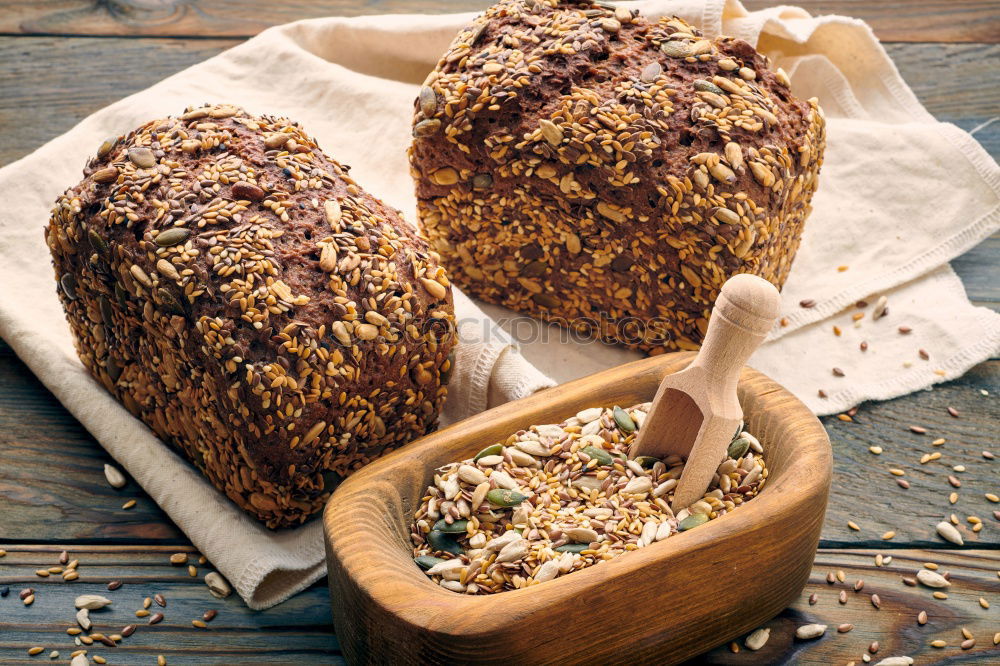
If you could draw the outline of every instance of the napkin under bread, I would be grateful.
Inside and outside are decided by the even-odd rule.
[[[683,0],[634,3],[647,15],[673,13],[701,26],[707,35],[732,34],[756,44],[789,72],[798,97],[819,96],[829,121],[828,153],[806,235],[782,297],[788,325],[774,331],[751,363],[798,394],[817,413],[840,411],[866,398],[891,398],[958,375],[1000,349],[1000,315],[972,306],[947,262],[1000,227],[1000,169],[968,133],[936,121],[918,103],[866,25],[844,17],[813,18],[799,8],[781,7],[748,14],[736,0]],[[357,181],[414,220],[413,189],[404,155],[418,86],[469,15],[323,18],[276,27],[235,48],[93,114],[67,133],[0,171],[0,335],[231,582],[250,608],[264,609],[289,597],[324,575],[321,527],[317,521],[293,530],[270,533],[217,493],[194,469],[172,453],[86,374],[75,356],[56,293],[42,232],[53,199],[78,179],[84,162],[107,135],[118,135],[153,117],[177,113],[187,105],[217,100],[298,119],[328,153],[353,166]],[[457,419],[551,385],[638,357],[615,347],[579,342],[492,305],[481,309],[458,293],[456,307],[461,323],[458,358],[444,420]],[[871,306],[861,311],[852,306],[860,298],[874,303],[879,295],[887,295],[890,316],[871,321]],[[520,341],[520,354],[500,328],[507,328]],[[867,313],[855,329],[852,312]],[[832,377],[831,367],[843,368],[845,377]],[[857,349],[861,339],[870,343],[867,353]],[[810,299],[815,307],[801,308],[799,302]],[[901,338],[898,326],[913,330]]]

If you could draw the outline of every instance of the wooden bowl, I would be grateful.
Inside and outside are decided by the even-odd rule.
[[[594,566],[527,588],[483,596],[458,594],[437,586],[413,563],[408,524],[438,466],[463,459],[529,425],[561,422],[585,407],[637,404],[651,399],[663,375],[681,370],[694,356],[679,352],[637,361],[497,407],[416,441],[350,476],[335,492],[324,513],[330,585],[336,634],[350,663],[538,663],[679,662],[753,630],[780,612],[799,594],[809,576],[824,517],[831,476],[831,451],[825,429],[803,404],[776,383],[750,368],[744,369],[738,389],[749,429],[763,444],[770,477],[760,495],[739,509],[697,528]]]

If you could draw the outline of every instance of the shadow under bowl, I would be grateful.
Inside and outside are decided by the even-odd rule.
[[[809,576],[823,521],[833,465],[828,437],[820,422],[799,400],[769,378],[745,367],[738,388],[748,430],[761,440],[770,476],[760,495],[738,509],[693,530],[542,584],[491,595],[462,595],[437,586],[413,563],[408,524],[438,466],[472,457],[484,447],[530,425],[561,422],[587,406],[629,406],[651,400],[662,377],[685,368],[694,354],[679,352],[636,361],[494,408],[420,439],[356,472],[337,488],[323,515],[335,629],[343,652],[351,663],[537,663],[680,662],[754,629],[776,615],[799,595]]]

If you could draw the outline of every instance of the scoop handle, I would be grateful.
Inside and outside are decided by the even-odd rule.
[[[750,274],[737,274],[724,284],[716,301],[704,341],[692,367],[700,367],[707,375],[708,385],[716,395],[729,396],[734,395],[740,372],[749,358],[770,331],[780,311],[780,293],[769,281]]]

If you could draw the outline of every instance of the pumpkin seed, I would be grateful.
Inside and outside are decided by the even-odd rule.
[[[77,297],[76,290],[77,281],[75,276],[70,273],[65,273],[60,279],[60,283],[63,289],[63,291],[70,300],[76,300]]]
[[[129,160],[136,166],[140,168],[150,168],[156,165],[156,159],[153,153],[148,147],[137,146],[129,149],[127,153]]]
[[[99,148],[97,152],[97,156],[99,159],[104,157],[110,153],[117,143],[117,137],[109,137],[103,141]]]
[[[661,52],[668,56],[682,58],[687,57],[693,53],[691,47],[688,42],[680,41],[668,41],[662,43],[660,47]]]
[[[604,450],[593,446],[587,446],[580,450],[592,459],[597,459],[599,466],[608,466],[612,465],[614,461],[614,457]]]
[[[102,255],[106,255],[109,250],[107,243],[100,236],[97,232],[92,229],[88,231],[88,238],[93,249]]]
[[[637,463],[643,468],[646,469],[652,468],[656,463],[661,461],[659,459],[651,456],[638,456],[633,460]]]
[[[722,89],[713,83],[703,79],[698,79],[693,82],[694,89],[701,92],[711,92],[718,95],[723,95],[726,93]]]
[[[704,513],[692,513],[678,523],[678,531],[685,531],[701,525],[705,523],[709,520],[709,516]]]
[[[566,553],[573,553],[578,554],[585,550],[589,550],[589,544],[581,543],[569,543],[553,549],[557,552]]]
[[[440,120],[436,119],[428,119],[420,122],[415,125],[412,132],[414,137],[421,138],[432,136],[440,130],[441,124]]]
[[[613,417],[619,428],[627,434],[634,432],[637,428],[636,424],[626,411],[619,406],[615,406],[613,410]]]
[[[156,236],[155,243],[161,247],[167,247],[176,245],[187,240],[190,235],[190,231],[182,227],[174,227],[163,231]]]
[[[652,62],[643,69],[640,76],[641,80],[646,83],[650,83],[656,80],[662,72],[662,66],[657,62]]]
[[[446,534],[464,534],[467,532],[468,520],[458,520],[448,524],[445,519],[439,519],[433,527],[433,530]]]
[[[745,456],[750,447],[750,442],[745,438],[738,438],[729,445],[727,453],[729,457],[737,460]]]
[[[516,506],[525,500],[528,496],[512,490],[498,488],[489,491],[486,495],[487,500],[496,505],[509,508]]]
[[[431,546],[432,550],[440,552],[447,552],[456,555],[462,554],[462,549],[458,543],[446,533],[436,530],[432,530],[427,536],[427,543]]]
[[[424,555],[414,558],[414,562],[422,569],[426,571],[436,565],[446,561],[446,560],[437,557]]]
[[[112,601],[100,595],[87,594],[79,596],[75,599],[75,607],[78,609],[94,610],[102,608],[112,603]]]
[[[473,459],[473,461],[476,462],[482,458],[488,456],[494,455],[498,455],[502,453],[503,446],[500,444],[495,444],[482,449]]]
[[[437,109],[437,96],[433,89],[428,86],[425,86],[421,88],[419,95],[419,106],[421,111],[425,116],[429,117],[434,115]]]

